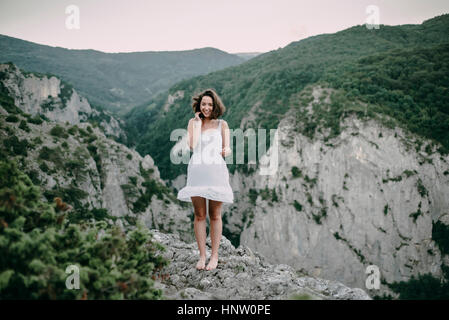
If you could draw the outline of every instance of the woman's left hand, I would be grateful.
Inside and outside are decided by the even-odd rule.
[[[228,150],[229,152],[229,147],[228,149],[226,148],[222,148],[221,154],[224,158],[225,157],[228,155],[227,152]]]

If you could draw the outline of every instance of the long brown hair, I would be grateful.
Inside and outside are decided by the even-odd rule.
[[[201,112],[201,111],[200,107],[201,101],[204,96],[208,96],[212,98],[213,104],[213,109],[211,113],[211,119],[216,119],[220,116],[224,114],[226,108],[218,95],[213,89],[209,88],[198,94],[193,97],[193,101],[192,108],[195,114],[197,112]],[[204,116],[200,113],[199,117],[204,118]]]

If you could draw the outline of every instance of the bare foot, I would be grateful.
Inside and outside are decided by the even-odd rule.
[[[211,256],[210,260],[206,268],[206,270],[213,270],[217,267],[218,261],[218,255],[217,257],[213,256]]]
[[[199,261],[197,262],[196,269],[199,270],[203,270],[205,269],[205,265],[206,257],[200,257]]]

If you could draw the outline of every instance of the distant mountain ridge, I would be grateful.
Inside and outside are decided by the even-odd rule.
[[[242,63],[248,59],[210,47],[181,51],[153,51],[122,53],[109,53],[93,50],[79,50],[43,45],[3,35],[0,35],[0,62],[12,62],[22,69],[29,71],[54,74],[63,80],[74,85],[82,95],[86,96],[92,104],[101,106],[111,111],[123,112],[132,107],[147,101],[157,93],[164,91],[180,80],[207,73]]]

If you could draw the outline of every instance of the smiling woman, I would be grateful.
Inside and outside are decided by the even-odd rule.
[[[206,270],[216,269],[218,262],[218,247],[220,242],[222,231],[221,208],[223,202],[233,203],[233,193],[229,183],[229,174],[224,157],[230,154],[230,132],[226,121],[217,118],[225,112],[225,106],[213,89],[208,89],[193,98],[192,108],[196,116],[188,122],[188,144],[193,153],[187,169],[187,185],[179,191],[177,198],[182,201],[192,202],[195,214],[194,223],[194,229],[200,253],[200,258],[197,264],[197,270],[205,269],[206,251],[206,201],[209,201],[210,230],[212,249],[211,258]]]

